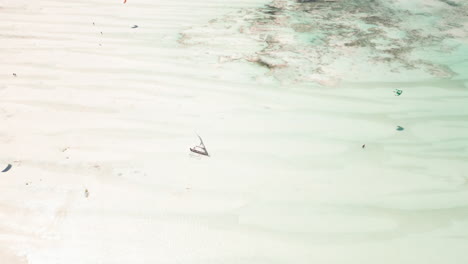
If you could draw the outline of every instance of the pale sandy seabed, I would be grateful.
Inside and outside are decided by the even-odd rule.
[[[0,174],[0,263],[61,264],[165,263],[228,264],[266,263],[367,264],[468,264],[468,66],[467,7],[465,1],[348,1],[364,8],[337,3],[307,8],[291,1],[235,0],[194,0],[190,1],[150,0],[105,1],[0,0],[0,167],[12,164],[12,170]],[[208,158],[189,154],[188,148],[197,143],[196,132],[202,136],[212,156]],[[393,94],[396,88],[404,90],[400,97]]]

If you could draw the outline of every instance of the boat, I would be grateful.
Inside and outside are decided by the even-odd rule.
[[[200,144],[194,147],[189,148],[191,152],[193,152],[201,155],[208,156],[209,156],[209,154],[205,146],[201,137],[197,134],[197,135],[200,140]]]
[[[198,154],[202,155],[209,156],[207,152],[202,150],[197,150],[195,146],[194,148],[190,148],[190,152],[191,151]]]

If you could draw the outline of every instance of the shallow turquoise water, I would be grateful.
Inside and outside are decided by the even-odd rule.
[[[294,1],[274,1],[265,7],[254,9],[246,9],[221,17],[202,28],[193,28],[183,33],[191,38],[186,44],[198,42],[210,45],[211,36],[215,35],[217,39],[226,41],[255,40],[232,52],[224,49],[224,56],[248,59],[261,62],[268,67],[272,76],[283,82],[291,81],[328,83],[334,85],[340,80],[353,81],[367,81],[377,75],[380,81],[387,80],[395,80],[451,78],[466,79],[466,60],[468,36],[466,27],[468,7],[464,1],[448,4],[441,1],[415,1],[411,6],[404,2],[364,1],[342,1],[330,2],[316,1],[304,3],[298,3]],[[270,65],[263,63],[266,57],[277,62]],[[308,78],[304,75],[320,74],[320,76]]]
[[[439,0],[412,1],[343,1],[300,4],[294,1],[233,1],[228,7],[223,0],[165,1],[133,0],[126,6],[103,0],[80,2],[51,1],[29,2],[25,0],[6,3],[2,15],[4,74],[0,75],[3,160],[15,165],[1,181],[0,228],[5,234],[0,240],[0,252],[5,248],[26,257],[31,264],[52,263],[129,263],[256,264],[260,263],[401,264],[467,263],[466,244],[468,237],[468,120],[466,72],[466,4],[460,0],[458,8]],[[188,148],[199,142],[195,132],[203,136],[212,158],[191,157]],[[395,88],[404,92],[395,97]]]

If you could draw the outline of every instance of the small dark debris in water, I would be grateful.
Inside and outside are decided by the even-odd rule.
[[[404,92],[402,90],[398,89],[397,89],[394,91],[395,95],[395,96],[399,96]]]
[[[364,143],[362,146],[362,149],[364,149],[366,145]]]
[[[101,35],[103,35],[103,32],[100,32]]]
[[[85,189],[84,194],[85,198],[88,198],[89,197],[89,193],[88,189]]]
[[[405,129],[403,127],[399,126],[397,126],[396,130],[398,131],[402,131]]]
[[[95,25],[94,21],[93,23],[93,27]]]
[[[102,44],[99,44],[99,46],[102,46]]]
[[[8,166],[1,172],[6,172],[10,170],[12,167],[12,165],[10,164],[6,165]]]
[[[17,74],[15,73],[12,74],[14,75],[12,76],[17,77]]]
[[[69,148],[70,147],[65,147],[67,148],[62,149],[62,152],[66,152]]]
[[[138,28],[138,25],[134,25],[134,26],[131,27],[133,28]]]

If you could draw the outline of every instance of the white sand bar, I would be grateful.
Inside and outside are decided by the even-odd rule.
[[[224,50],[239,52],[252,48],[252,38],[213,38],[213,46],[185,45],[179,41],[181,31],[201,35],[209,20],[268,4],[262,0],[128,0],[126,4],[115,0],[54,1],[50,0],[0,0],[0,169],[12,164],[11,170],[0,174],[0,263],[11,264],[390,264],[468,264],[468,101],[466,56],[466,31],[454,28],[458,52],[447,60],[454,64],[454,77],[445,79],[420,75],[399,79],[395,72],[383,82],[374,74],[367,79],[365,69],[378,71],[364,60],[355,72],[340,75],[340,81],[329,86],[274,79],[266,68],[244,60],[222,63],[219,59]],[[193,156],[188,149],[198,143],[196,133],[202,136],[211,157]],[[327,78],[332,79],[333,64],[328,65]],[[396,88],[404,90],[402,96],[393,96]],[[336,65],[337,75],[346,70]]]

